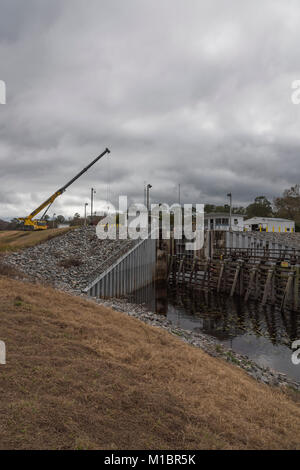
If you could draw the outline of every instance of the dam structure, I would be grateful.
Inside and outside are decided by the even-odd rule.
[[[262,305],[270,304],[278,306],[282,309],[288,308],[294,311],[300,311],[299,297],[300,291],[300,238],[297,233],[289,234],[284,233],[280,234],[254,232],[206,231],[204,247],[196,252],[185,250],[185,240],[171,240],[168,246],[168,282],[171,288],[178,289],[184,287],[206,292],[227,293],[230,297],[237,295],[242,297],[246,303],[249,299],[256,300]]]

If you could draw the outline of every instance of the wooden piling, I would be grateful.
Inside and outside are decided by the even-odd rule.
[[[217,288],[217,292],[219,293],[220,291],[222,279],[224,271],[224,263],[222,260],[221,264],[220,271],[218,279]]]
[[[261,305],[265,305],[267,301],[267,298],[271,295],[271,291],[273,272],[274,271],[273,269],[269,269],[267,275],[265,284],[264,289],[263,297],[262,300]]]
[[[268,303],[279,306],[282,310],[288,308],[296,311],[300,310],[299,294],[300,286],[300,266],[291,266],[288,262],[272,264],[269,260],[253,258],[237,260],[237,256],[230,259],[200,259],[195,256],[176,255],[169,257],[167,276],[168,281],[177,286],[187,286],[190,288],[194,288],[202,292],[214,291],[218,293],[223,292],[227,292],[230,297],[237,295],[243,296],[245,302],[252,298],[260,302],[263,307]]]
[[[257,268],[252,268],[250,274],[249,282],[245,295],[244,299],[246,303],[248,301],[250,294],[254,286],[257,270]]]
[[[230,294],[231,298],[234,295],[239,274],[241,266],[239,262],[236,268],[236,270],[235,272],[233,281]]]

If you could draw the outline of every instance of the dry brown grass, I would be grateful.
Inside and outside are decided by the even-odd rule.
[[[45,242],[51,239],[64,234],[75,227],[66,227],[68,228],[55,229],[51,229],[39,231],[32,232],[28,231],[0,231],[0,252],[11,251],[15,251],[21,249],[26,248],[40,244]]]
[[[257,383],[242,371],[220,360],[210,357],[202,351],[185,344],[165,331],[153,328],[125,315],[84,300],[44,287],[0,277],[1,332],[0,339],[7,343],[7,364],[0,366],[0,449],[196,449],[300,449],[300,410],[298,405],[281,392]]]
[[[2,276],[13,277],[13,278],[20,275],[19,271],[16,269],[3,263],[1,257],[0,258],[0,275]],[[25,276],[24,274],[23,277]]]

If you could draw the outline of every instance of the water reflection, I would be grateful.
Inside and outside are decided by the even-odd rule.
[[[300,339],[300,315],[294,312],[286,311],[282,312],[278,307],[268,305],[261,307],[257,302],[249,302],[245,304],[241,298],[231,298],[227,296],[190,290],[167,289],[166,284],[161,283],[156,286],[152,285],[140,290],[133,295],[132,300],[138,303],[146,303],[151,310],[167,315],[168,319],[175,325],[186,329],[203,332],[216,337],[223,343],[239,353],[247,355],[263,366],[268,366],[280,371],[299,381],[300,377],[300,366],[293,365],[291,361],[291,343],[296,339]]]
[[[279,308],[269,305],[262,307],[257,302],[251,302],[245,303],[238,297],[232,298],[220,295],[212,294],[204,294],[200,292],[191,291],[187,294],[172,292],[168,294],[170,304],[199,320],[201,330],[214,335],[223,340],[242,335],[251,331],[255,336],[265,336],[273,345],[280,344],[290,345],[293,340],[300,338],[300,315],[294,312],[283,311],[282,313]]]
[[[167,284],[164,282],[158,282],[147,285],[128,296],[129,300],[135,303],[147,306],[150,310],[155,312],[159,314],[167,315],[168,309],[168,293]]]

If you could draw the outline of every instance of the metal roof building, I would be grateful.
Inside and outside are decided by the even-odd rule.
[[[281,218],[258,217],[254,217],[244,221],[245,230],[252,231],[280,232],[295,232],[295,222],[292,220]]]

